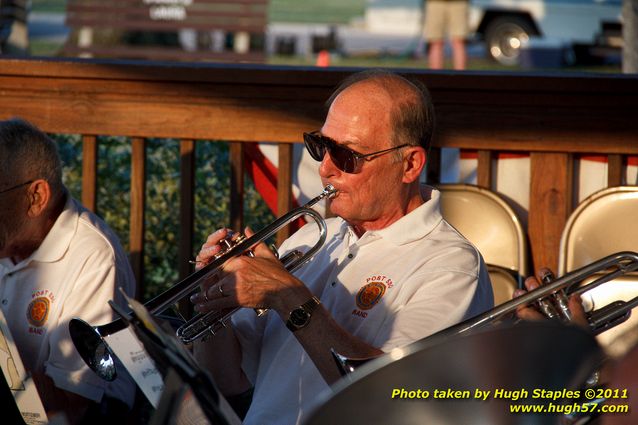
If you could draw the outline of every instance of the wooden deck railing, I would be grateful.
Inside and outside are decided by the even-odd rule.
[[[243,183],[242,152],[244,142],[276,142],[279,146],[280,175],[278,197],[279,215],[291,207],[291,190],[292,143],[300,143],[302,131],[319,128],[323,118],[323,104],[337,83],[354,69],[277,68],[262,66],[241,66],[83,61],[0,60],[0,120],[17,115],[31,121],[47,132],[83,134],[83,202],[94,209],[96,200],[96,135],[126,135],[132,137],[130,246],[132,263],[138,277],[142,276],[144,210],[145,138],[176,138],[181,140],[180,265],[191,257],[193,220],[194,144],[196,140],[225,140],[231,143],[232,179],[231,183],[232,226],[238,228],[242,218],[241,204]],[[526,75],[506,73],[449,73],[412,70],[409,74],[424,81],[432,92],[438,119],[435,146],[475,149],[479,152],[478,185],[493,189],[494,161],[499,152],[529,153],[531,160],[531,183],[527,232],[530,240],[533,264],[556,267],[560,234],[570,213],[575,208],[573,159],[576,154],[607,154],[609,165],[608,186],[624,184],[624,170],[627,155],[638,155],[638,77],[617,75]],[[438,165],[435,160],[429,174],[432,181],[437,181]],[[183,267],[179,273],[186,274],[189,268]]]

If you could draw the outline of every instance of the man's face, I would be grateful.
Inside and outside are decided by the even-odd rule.
[[[338,196],[331,201],[331,209],[333,213],[343,218],[351,224],[368,230],[382,228],[403,214],[400,205],[400,193],[402,189],[403,163],[396,160],[396,151],[373,157],[370,161],[365,161],[359,173],[353,174],[345,173],[335,166],[329,154],[325,155],[319,169],[323,184],[332,183],[339,191]],[[361,154],[366,154],[393,147],[390,114],[393,100],[374,84],[369,82],[359,82],[344,91],[334,100],[320,133],[348,148]]]
[[[0,194],[0,258],[10,257],[15,255],[15,251],[19,242],[19,236],[25,231],[28,219],[27,216],[27,198],[28,184]],[[6,179],[0,179],[0,192],[16,185],[10,182]]]

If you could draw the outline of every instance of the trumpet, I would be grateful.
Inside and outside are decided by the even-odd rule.
[[[209,335],[214,335],[225,327],[227,322],[234,313],[238,311],[241,307],[225,309],[220,311],[212,311],[195,316],[183,324],[177,329],[176,334],[177,338],[184,344],[189,344],[198,340],[205,338]],[[309,250],[305,254],[298,250],[293,250],[280,259],[280,261],[286,270],[292,273],[298,268],[304,264],[314,253],[325,241],[325,231],[320,224],[320,242],[316,243],[314,247]],[[228,249],[232,248],[235,244],[240,242],[246,237],[240,234],[237,240],[227,239],[222,240],[222,244],[225,245],[225,250],[217,256],[224,256]],[[259,316],[266,314],[268,310],[257,308],[254,312]],[[252,252],[248,251],[246,255],[253,256]]]
[[[628,273],[638,270],[638,253],[625,251],[612,254],[582,267],[516,298],[496,306],[492,309],[426,337],[424,340],[435,341],[467,333],[499,322],[515,313],[519,307],[536,304],[543,313],[550,318],[568,321],[570,317],[566,305],[566,300],[569,296],[584,293]],[[587,312],[588,325],[595,335],[612,328],[628,319],[632,309],[638,306],[638,296],[628,301],[617,300],[600,309]],[[374,358],[349,358],[332,350],[333,357],[341,374],[345,376],[353,372],[360,366]],[[549,307],[556,304],[558,308]]]
[[[227,240],[227,246],[223,253],[215,257],[210,263],[193,273],[143,305],[151,314],[156,315],[164,311],[194,291],[201,283],[214,276],[229,259],[250,253],[253,246],[266,240],[282,228],[302,216],[308,216],[313,219],[318,227],[319,235],[317,242],[304,253],[297,251],[280,259],[290,273],[309,261],[325,242],[327,230],[326,223],[319,213],[310,208],[324,198],[332,199],[338,191],[329,183],[319,195],[301,207],[292,210],[249,237],[240,237],[231,242]],[[69,331],[76,349],[86,364],[100,377],[109,381],[115,380],[116,376],[113,354],[107,344],[105,338],[126,328],[126,322],[121,318],[100,326],[93,326],[78,318],[73,318],[69,323]],[[208,334],[213,334],[223,327],[231,315],[240,308],[229,311],[215,312],[197,316],[178,329],[178,338],[185,343],[194,341]]]

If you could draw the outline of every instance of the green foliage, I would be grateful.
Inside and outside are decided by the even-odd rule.
[[[146,300],[160,293],[177,281],[178,274],[180,154],[178,140],[152,139],[147,141],[145,212],[144,293],[142,298]],[[227,143],[200,141],[196,143],[196,178],[194,218],[195,224],[192,253],[194,257],[209,233],[220,227],[229,227],[230,172],[229,151]],[[130,140],[123,137],[104,136],[98,138],[98,175],[97,212],[118,235],[124,247],[128,251],[130,219],[130,201],[131,149]],[[81,199],[82,142],[78,135],[52,135],[58,143],[59,150],[64,166],[64,180],[72,195],[77,199]],[[244,210],[250,213],[245,222],[257,230],[275,219],[248,178],[246,182]]]
[[[60,134],[51,136],[57,143],[58,149],[63,165],[63,181],[73,197],[80,200],[82,187],[81,183],[82,171],[81,138],[76,135],[67,135]]]

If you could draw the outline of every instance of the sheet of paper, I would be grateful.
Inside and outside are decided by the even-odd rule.
[[[106,341],[109,346],[122,363],[153,407],[157,408],[164,385],[162,377],[155,365],[152,359],[148,354],[139,340],[134,334],[129,326],[123,330],[115,333],[106,337]]]
[[[32,379],[26,372],[11,334],[4,315],[0,308],[0,364],[5,378],[9,386],[23,419],[27,425],[35,425],[48,424],[48,420],[42,402]]]

